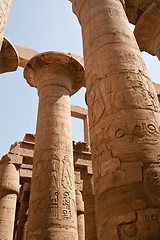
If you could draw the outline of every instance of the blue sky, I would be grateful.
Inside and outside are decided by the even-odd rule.
[[[72,4],[67,0],[26,0],[28,1],[20,0],[13,0],[13,3],[9,18],[5,35],[15,44],[30,48],[40,52],[49,51],[72,52],[83,57],[81,30],[80,26],[76,17],[72,12]],[[16,72],[4,74],[0,75],[0,136],[0,157],[9,151],[10,145],[17,141],[21,141],[23,138],[26,132],[35,133],[38,104],[37,90],[35,88],[31,88],[23,77],[23,69],[19,67]],[[157,58],[145,53],[143,55],[149,72],[151,77],[152,81],[160,83],[160,73],[159,62]],[[78,141],[83,140],[83,127],[82,120],[72,120],[72,124],[73,140]],[[86,107],[84,99],[85,90],[84,88],[71,98],[71,103],[79,106]]]

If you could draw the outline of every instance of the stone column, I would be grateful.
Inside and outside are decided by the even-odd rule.
[[[123,7],[123,1],[115,0],[71,0],[73,6],[73,10],[79,19],[82,29],[87,96],[87,101],[89,112],[90,136],[93,167],[93,175],[95,186],[95,201],[96,217],[98,240],[112,239],[116,240],[141,239],[146,240],[159,238],[160,230],[160,216],[159,212],[160,202],[160,183],[159,179],[160,173],[160,166],[159,162],[160,156],[160,120],[159,105],[157,97],[134,36],[131,29]]]
[[[72,141],[71,126],[70,101],[70,95],[74,93],[82,86],[84,77],[84,72],[82,67],[79,62],[70,55],[56,52],[49,52],[37,55],[29,61],[24,71],[24,76],[31,86],[37,87],[39,98],[39,106],[35,142],[32,179],[31,184],[31,190],[29,206],[29,211],[27,227],[27,240],[39,240],[46,239],[50,240],[65,239],[78,239],[77,230],[77,219],[76,214],[75,191]]]
[[[16,207],[17,195],[19,191],[19,174],[14,164],[6,163],[2,163],[4,164],[0,164],[0,239],[11,240],[13,239],[14,224]]]
[[[29,183],[25,183],[23,186],[23,192],[21,201],[18,215],[18,228],[16,234],[16,238],[14,239],[19,240],[25,240],[26,238],[27,221],[28,215],[29,202],[30,190],[30,185]]]
[[[85,142],[89,145],[90,145],[90,141],[89,128],[89,124],[88,115],[86,115],[83,121],[84,125],[84,142]]]
[[[1,0],[0,5],[0,21],[1,19],[0,24],[0,51],[2,46],[3,40],[3,39],[7,23],[9,14],[12,4],[12,0]]]
[[[96,224],[95,217],[95,201],[94,186],[93,179],[92,168],[88,166],[89,167],[85,167],[81,172],[81,174],[83,181],[83,193],[84,207],[85,225],[85,239],[88,240],[97,240]]]
[[[153,3],[141,16],[136,25],[134,32],[136,39],[141,50],[141,51],[145,51],[153,55],[154,56],[156,55],[160,61],[160,4]]]
[[[78,240],[85,240],[85,229],[84,225],[85,227],[84,214],[84,204],[81,191],[77,190],[76,191],[76,196],[77,212],[77,217],[78,233]]]

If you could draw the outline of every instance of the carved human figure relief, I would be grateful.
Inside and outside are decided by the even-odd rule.
[[[55,188],[59,187],[59,183],[60,179],[59,181],[60,166],[60,162],[59,158],[55,155],[54,155],[49,159],[50,167],[49,172],[51,179],[51,188]]]
[[[72,189],[72,183],[70,173],[71,166],[70,165],[70,160],[68,155],[65,155],[63,160],[62,161],[62,166],[63,164],[62,171],[62,186],[66,189]]]

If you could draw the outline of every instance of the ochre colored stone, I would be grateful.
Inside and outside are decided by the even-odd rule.
[[[24,76],[31,86],[37,87],[39,98],[39,106],[35,141],[33,167],[33,172],[32,176],[28,218],[27,229],[27,240],[55,239],[66,240],[78,239],[77,228],[77,220],[75,196],[74,171],[73,164],[73,152],[72,145],[70,103],[70,95],[74,93],[83,85],[84,75],[83,67],[73,56],[56,52],[49,52],[37,55],[30,60],[24,71]]]
[[[12,0],[1,0],[0,5],[1,6],[0,9],[1,22],[0,23],[0,51],[2,46],[2,45],[5,31],[8,19],[9,14],[12,4]]]
[[[0,239],[11,240],[13,239],[13,236],[14,224],[16,207],[17,195],[19,191],[19,176],[18,172],[16,168],[13,164],[9,164],[5,163],[7,164],[0,164]]]
[[[144,212],[151,208],[160,207],[159,198],[159,171],[160,141],[160,114],[159,103],[152,83],[146,68],[136,41],[125,13],[125,8],[121,1],[117,0],[71,0],[74,12],[78,18],[82,28],[84,59],[87,92],[86,99],[88,107],[90,131],[90,136],[93,170],[93,176],[95,187],[95,205],[98,240],[115,239],[124,240],[136,236],[136,232],[138,221],[136,217],[139,211]],[[160,222],[158,219],[155,231],[146,232],[142,227],[137,239],[143,240],[152,239],[158,236]],[[126,0],[126,6],[132,5],[136,10],[137,15],[138,9],[142,9],[142,14],[152,3],[152,1],[135,1],[132,3]],[[116,231],[121,224],[125,224],[125,233],[127,237],[121,236]],[[142,204],[135,206],[129,202],[129,198],[133,201],[139,200]],[[114,234],[111,234],[111,229],[115,229]],[[137,19],[141,16],[138,14]]]

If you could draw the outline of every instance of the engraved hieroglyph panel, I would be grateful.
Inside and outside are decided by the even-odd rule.
[[[159,209],[155,209],[149,208],[147,209],[138,211],[137,214],[137,220],[136,222],[132,222],[120,225],[118,228],[121,240],[149,240],[153,239],[156,240],[160,239],[160,214]]]
[[[3,39],[5,30],[7,23],[8,18],[12,3],[12,0],[0,0],[0,50],[1,48]]]

